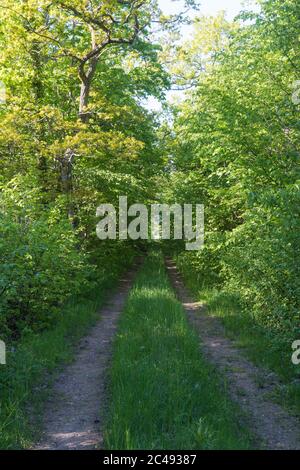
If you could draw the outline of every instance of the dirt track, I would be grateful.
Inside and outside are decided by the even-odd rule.
[[[74,362],[65,369],[55,382],[51,396],[46,406],[43,418],[43,435],[41,441],[33,448],[37,450],[85,450],[101,448],[103,441],[102,425],[106,400],[105,391],[107,368],[110,362],[112,341],[116,332],[118,319],[123,308],[129,291],[133,283],[134,277],[140,263],[138,262],[135,266],[120,282],[120,287],[99,313],[99,321],[87,337],[83,338],[79,345]]]
[[[269,399],[268,396],[280,381],[276,375],[256,366],[245,358],[232,341],[225,337],[224,330],[219,320],[208,315],[203,305],[194,301],[191,295],[185,287],[175,265],[171,260],[167,260],[167,269],[172,283],[191,323],[199,334],[201,345],[209,361],[219,368],[226,377],[230,393],[232,397],[246,413],[248,419],[246,424],[256,437],[257,446],[264,449],[281,450],[300,450],[300,420],[290,415],[280,406]]]

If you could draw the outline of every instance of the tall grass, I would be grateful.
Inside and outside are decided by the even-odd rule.
[[[105,442],[108,449],[243,449],[250,447],[250,437],[239,426],[240,412],[230,399],[226,390],[226,383],[206,361],[199,348],[199,338],[189,325],[181,303],[177,300],[171,287],[160,255],[152,254],[147,260],[137,279],[120,322],[120,329],[114,345],[114,355],[111,373],[110,396],[110,410],[108,414]]]

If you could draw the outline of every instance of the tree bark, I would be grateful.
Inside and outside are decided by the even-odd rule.
[[[99,55],[96,55],[90,59],[90,60],[87,72],[85,72],[85,63],[82,63],[79,68],[79,76],[81,81],[81,85],[79,107],[79,117],[82,122],[88,122],[90,115],[87,108],[88,108],[91,86],[96,70],[99,58]],[[96,41],[95,30],[91,27],[91,39],[92,51],[97,47]]]
[[[82,122],[88,122],[90,115],[88,108],[89,101],[92,82],[96,71],[98,61],[98,57],[94,57],[91,62],[88,70],[85,76],[81,78],[81,85],[79,105],[79,117]]]

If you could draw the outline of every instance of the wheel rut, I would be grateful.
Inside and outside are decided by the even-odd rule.
[[[32,449],[37,450],[88,450],[101,448],[103,444],[103,420],[108,400],[106,395],[107,373],[111,358],[112,350],[112,342],[117,330],[118,320],[123,309],[129,292],[132,286],[136,274],[143,260],[138,260],[130,271],[120,280],[119,287],[113,295],[104,305],[99,313],[99,321],[91,330],[88,336],[84,337],[80,342],[73,362],[64,369],[55,382],[49,399],[46,404],[42,420],[43,424],[43,431],[41,439]]]
[[[280,383],[280,379],[273,373],[258,367],[244,357],[242,353],[230,339],[226,338],[224,330],[219,319],[209,316],[201,302],[196,302],[186,288],[174,262],[167,258],[166,266],[170,279],[179,299],[183,305],[189,320],[200,336],[202,350],[210,362],[220,369],[226,380],[229,392],[233,400],[238,403],[241,409],[245,411],[246,423],[241,423],[249,428],[256,437],[256,444],[258,448],[273,450],[300,450],[300,423],[298,418],[291,415],[278,404],[271,401],[268,397]]]

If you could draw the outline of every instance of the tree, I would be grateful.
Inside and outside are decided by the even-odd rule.
[[[175,124],[170,145],[173,168],[168,189],[178,201],[204,203],[206,208],[206,244],[203,252],[181,257],[207,282],[218,283],[240,295],[258,323],[286,339],[294,335],[297,330],[299,305],[299,278],[298,274],[299,254],[297,203],[299,196],[300,158],[299,106],[291,99],[299,68],[299,36],[295,33],[299,24],[299,6],[295,0],[281,1],[262,1],[260,13],[243,13],[236,24],[231,26],[220,21],[202,20],[202,24],[210,24],[209,35],[196,34],[184,54],[179,50],[180,61],[186,59],[186,70],[192,71],[193,87],[183,103],[174,107]]]
[[[159,60],[160,46],[152,42],[149,33],[155,2],[133,2],[111,1],[101,2],[28,0],[24,1],[2,0],[0,7],[0,78],[7,86],[7,103],[0,107],[0,237],[1,276],[0,289],[1,326],[6,333],[18,336],[27,326],[36,329],[49,325],[55,311],[72,292],[78,292],[97,281],[116,273],[132,253],[132,247],[123,243],[100,243],[96,238],[96,208],[102,202],[116,203],[119,195],[127,194],[130,201],[146,202],[155,198],[156,178],[163,168],[162,154],[156,134],[158,126],[158,118],[143,107],[142,101],[151,94],[162,100],[169,83],[168,76]],[[84,109],[80,97],[84,96]]]

